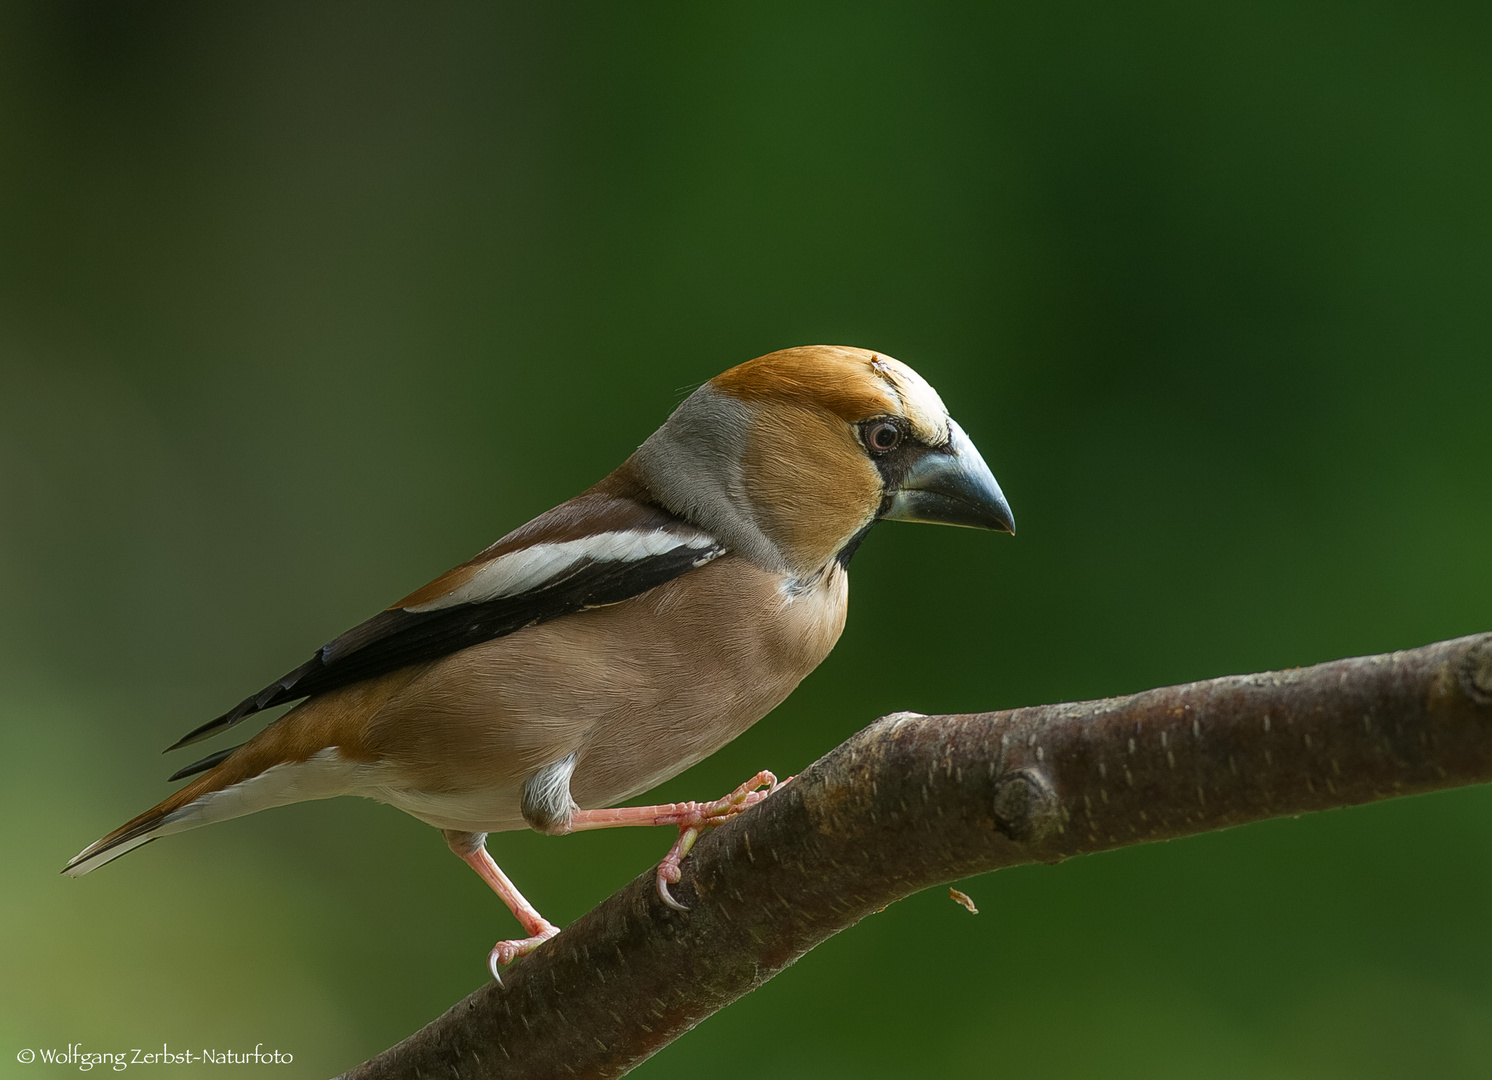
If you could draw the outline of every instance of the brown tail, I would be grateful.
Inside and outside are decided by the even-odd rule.
[[[363,724],[400,688],[422,669],[413,667],[311,697],[234,750],[212,755],[178,772],[178,778],[203,768],[207,770],[156,806],[119,827],[80,852],[63,870],[63,874],[78,877],[156,838],[285,803],[330,797],[350,791],[355,763],[372,760],[355,748]]]
[[[177,791],[154,807],[137,816],[90,845],[72,859],[62,871],[66,876],[78,877],[162,835],[192,827],[187,823],[172,820],[172,815],[190,804],[203,794],[220,786],[211,770]],[[179,824],[179,828],[169,828],[173,824]]]

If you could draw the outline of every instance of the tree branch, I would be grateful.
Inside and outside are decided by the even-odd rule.
[[[360,1080],[400,1077],[614,1077],[622,1075],[717,1010],[762,984],[822,941],[896,900],[936,884],[1031,861],[1057,862],[1072,856],[1307,812],[1492,780],[1492,638],[1492,632],[1391,654],[1344,660],[1291,671],[1215,679],[1112,699],[956,716],[892,715],[877,721],[822,758],[770,799],[699,841],[674,892],[690,911],[671,911],[656,895],[651,868],[505,974],[505,985],[487,984],[402,1043],[344,1075]]]

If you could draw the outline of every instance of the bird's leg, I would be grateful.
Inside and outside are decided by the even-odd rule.
[[[657,868],[656,881],[659,895],[667,905],[681,911],[688,909],[672,897],[667,885],[679,882],[681,875],[680,864],[704,830],[718,826],[766,798],[788,781],[778,782],[773,773],[764,770],[723,798],[708,802],[690,802],[649,806],[575,811],[566,831],[581,831],[623,826],[673,825],[679,829],[679,837]]]
[[[532,951],[539,945],[558,934],[559,929],[543,917],[521,893],[491,857],[485,846],[485,834],[469,833],[446,830],[444,834],[451,849],[479,875],[496,893],[531,936],[524,939],[499,941],[489,953],[488,967],[496,981],[501,982],[499,968]]]

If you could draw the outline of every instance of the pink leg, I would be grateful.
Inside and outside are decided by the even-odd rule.
[[[720,825],[766,798],[781,786],[773,774],[764,770],[722,799],[703,803],[691,802],[650,806],[576,811],[571,819],[568,832],[624,826],[670,825],[679,828],[679,837],[657,869],[656,881],[659,894],[665,903],[677,910],[688,910],[672,897],[667,886],[681,879],[680,865],[703,830]]]
[[[495,862],[486,849],[484,840],[469,851],[462,850],[468,844],[461,844],[448,833],[447,838],[452,848],[497,894],[531,936],[524,939],[499,941],[489,953],[488,966],[495,980],[501,982],[499,968],[532,951],[539,945],[558,934],[559,928],[550,923],[532,906]],[[456,834],[463,839],[471,834]]]

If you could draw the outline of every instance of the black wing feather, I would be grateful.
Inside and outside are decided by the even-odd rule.
[[[240,744],[213,753],[178,770],[167,778],[167,782],[173,782],[207,771],[225,760],[245,744]]]
[[[715,542],[705,548],[682,545],[660,554],[637,560],[582,560],[542,587],[512,596],[418,612],[399,608],[387,609],[323,646],[311,659],[215,719],[193,730],[168,749],[174,750],[225,730],[258,711],[414,664],[440,658],[470,646],[508,635],[522,628],[590,608],[618,603],[654,588],[720,556],[726,548]]]

